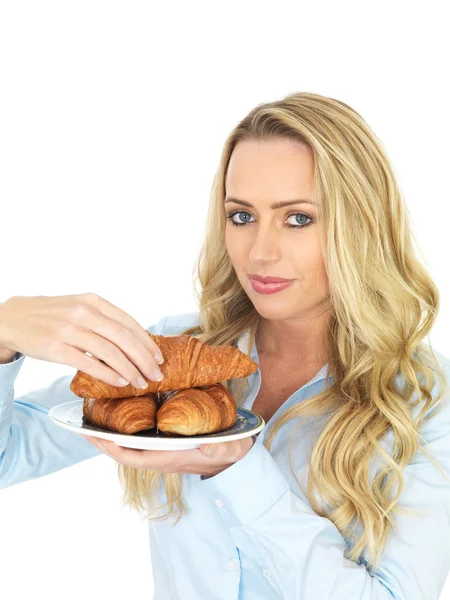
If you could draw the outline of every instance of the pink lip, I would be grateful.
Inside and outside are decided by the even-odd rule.
[[[281,278],[277,277],[271,277],[267,276],[267,277],[256,275],[249,275],[249,278],[264,283],[285,283],[293,281],[292,279]]]
[[[250,278],[250,282],[253,289],[257,292],[263,294],[271,294],[282,290],[286,288],[294,282],[294,280],[290,280],[279,283],[264,283],[251,277]]]

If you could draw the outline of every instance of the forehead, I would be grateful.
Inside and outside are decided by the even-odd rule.
[[[269,200],[282,200],[281,196],[296,197],[311,194],[314,170],[314,163],[312,151],[308,146],[297,141],[284,139],[278,140],[264,141],[247,140],[238,142],[231,155],[225,180],[226,192],[227,196],[234,196],[251,201],[265,197]]]

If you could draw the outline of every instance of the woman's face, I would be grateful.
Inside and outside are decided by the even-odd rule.
[[[224,207],[228,218],[225,237],[226,247],[239,281],[260,315],[265,319],[299,321],[308,320],[324,312],[324,305],[328,305],[328,282],[321,250],[317,222],[317,209],[313,195],[313,154],[309,147],[293,140],[281,140],[260,142],[247,140],[239,142],[232,153],[226,178],[226,195]],[[275,293],[264,294],[255,290],[248,276],[255,274],[265,277],[270,276],[295,280],[289,286]],[[275,202],[295,201],[292,205],[275,208],[270,207]]]

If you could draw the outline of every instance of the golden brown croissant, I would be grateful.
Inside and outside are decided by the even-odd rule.
[[[157,413],[157,426],[159,431],[189,436],[203,434],[215,433],[229,428],[236,422],[237,414],[236,402],[227,388],[220,383],[201,388],[193,388],[176,392],[167,399],[163,401]]]
[[[237,412],[235,400],[225,386],[219,383],[203,388],[192,388],[175,392],[158,406],[156,396],[151,394],[137,398],[133,397],[121,399],[103,399],[85,398],[83,404],[83,416],[87,422],[102,428],[126,434],[130,434],[157,427],[160,431],[188,436],[218,432],[229,428],[236,422]]]
[[[207,386],[229,379],[247,376],[257,370],[258,366],[249,356],[233,346],[214,346],[200,342],[196,337],[187,335],[171,336],[154,335],[149,333],[162,353],[165,361],[160,367],[164,377],[160,382],[147,379],[148,385],[147,389],[138,389],[130,384],[123,387],[118,387],[108,384],[81,371],[77,371],[70,385],[71,391],[78,396],[84,398],[118,398],[142,396],[151,393],[155,393]]]
[[[87,422],[101,428],[125,434],[132,434],[140,431],[154,428],[156,425],[156,417],[158,406],[157,395],[149,394],[138,398],[133,397],[118,399],[103,399],[85,398],[83,402],[83,416]]]

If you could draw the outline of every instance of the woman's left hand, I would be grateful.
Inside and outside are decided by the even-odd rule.
[[[162,451],[133,449],[119,446],[112,441],[80,434],[84,438],[118,463],[136,468],[149,469],[155,469],[165,473],[178,473],[197,474],[210,477],[216,475],[244,457],[254,444],[254,438],[249,437],[229,442],[224,442],[203,445],[199,448],[186,450]],[[211,454],[205,453],[209,446]]]

